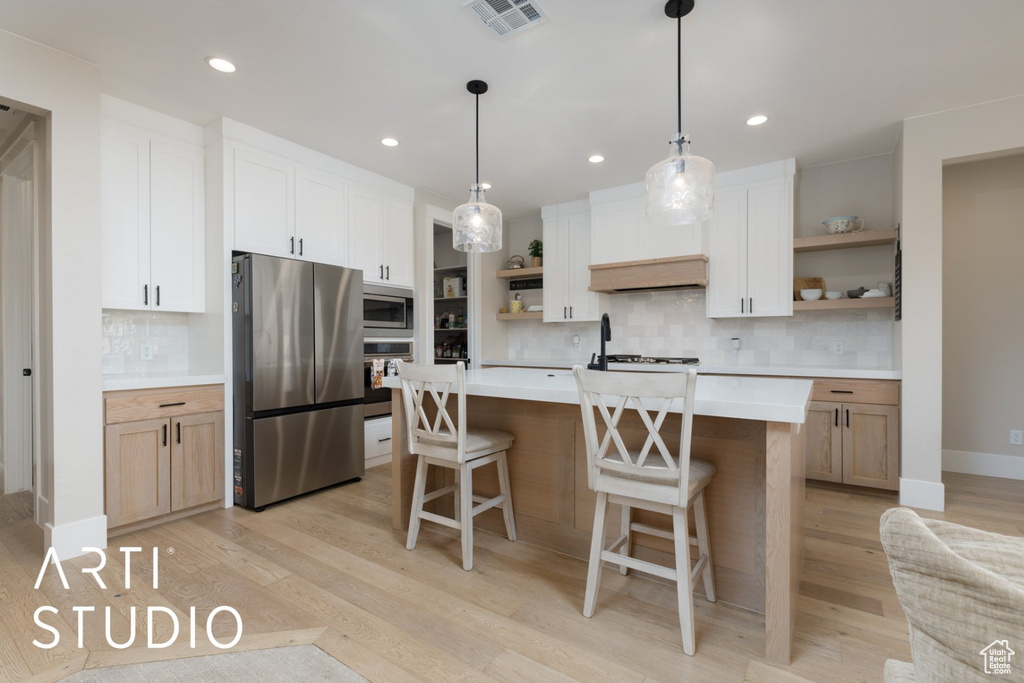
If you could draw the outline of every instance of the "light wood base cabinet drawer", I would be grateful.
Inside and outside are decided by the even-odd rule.
[[[136,528],[204,509],[223,500],[224,476],[224,430],[223,389],[218,385],[180,391],[159,390],[111,392],[105,396],[107,424],[105,428],[105,503],[108,528],[117,530],[132,524]],[[216,410],[196,411],[210,406]],[[192,414],[179,414],[184,408]]]
[[[862,403],[888,405],[899,405],[900,383],[896,381],[844,379],[815,379],[811,397],[812,401],[824,401],[850,403]]]

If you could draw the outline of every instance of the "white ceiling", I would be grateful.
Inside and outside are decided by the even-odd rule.
[[[494,185],[488,197],[510,219],[537,214],[541,205],[585,197],[588,191],[642,180],[645,169],[666,155],[675,126],[675,22],[664,17],[662,0],[538,0],[551,20],[503,42],[463,8],[462,0],[0,0],[0,27],[100,65],[105,92],[203,125],[224,115],[412,185],[463,201],[473,178],[473,99],[464,88],[468,79],[486,79],[492,90],[481,97],[481,179]],[[1024,1],[1008,0],[698,0],[695,11],[683,20],[684,128],[692,136],[694,151],[726,170],[793,156],[802,167],[892,151],[901,119],[1024,93]],[[203,61],[208,55],[227,56],[239,67],[233,76],[213,72]],[[770,115],[767,125],[749,129],[744,121],[755,112]],[[384,148],[378,141],[388,135],[401,140],[399,148]],[[597,151],[608,158],[602,165],[588,164],[587,157]]]

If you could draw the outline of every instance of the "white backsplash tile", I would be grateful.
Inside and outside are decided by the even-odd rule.
[[[188,372],[189,367],[189,314],[145,311],[132,311],[104,309],[102,321],[102,372],[105,377],[129,374],[155,374]],[[144,343],[154,346],[154,354],[151,360],[141,360],[141,347]]]
[[[607,299],[613,339],[607,344],[609,353],[639,353],[650,356],[697,356],[705,365],[789,365],[827,367],[892,368],[893,315],[891,310],[856,310],[825,312],[798,312],[793,317],[726,319],[706,319],[704,289],[673,292],[650,292],[612,295]],[[587,360],[600,349],[599,323],[543,323],[538,320],[509,323],[509,358],[519,360]],[[846,352],[842,355],[830,353],[829,343],[843,340]],[[742,348],[737,352],[732,350],[730,339],[740,337]],[[580,349],[573,348],[572,337],[579,334]]]

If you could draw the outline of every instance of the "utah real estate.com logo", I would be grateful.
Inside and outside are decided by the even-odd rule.
[[[159,649],[168,647],[176,642],[182,627],[176,611],[164,606],[149,606],[145,608],[146,626],[146,648]],[[229,606],[220,606],[211,610],[206,621],[205,635],[210,644],[219,649],[229,649],[238,643],[242,635],[242,619],[237,610]],[[58,607],[44,605],[35,610],[33,617],[36,625],[50,634],[51,640],[34,639],[33,643],[37,648],[50,649],[58,645],[61,631],[43,619],[44,612],[59,615]],[[129,623],[129,635],[124,642],[116,642],[111,633],[111,605],[106,605],[103,618],[106,640],[110,647],[117,649],[126,649],[134,643],[136,635],[136,605],[131,605],[128,611]],[[69,591],[70,587],[60,561],[54,548],[49,547],[34,587],[38,591],[50,566],[54,568],[65,591]],[[97,564],[93,567],[82,567],[81,573],[91,575],[100,590],[106,591],[107,587],[100,575],[100,571],[107,565],[107,556],[103,549],[88,547],[83,549],[83,553],[97,555]],[[229,641],[221,642],[214,635],[214,618],[221,613],[227,613],[234,619],[235,633]],[[70,608],[77,615],[77,647],[83,649],[87,625],[94,626],[94,620],[86,619],[85,614],[96,610],[95,606],[83,605]],[[132,567],[132,553],[142,553],[142,547],[120,547],[124,557],[124,591],[131,591]],[[188,613],[188,621],[185,625],[191,650],[196,648],[196,606],[190,606]],[[151,574],[153,591],[159,590],[159,573],[160,549],[152,548]],[[163,620],[161,633],[166,634],[166,625],[170,625],[172,633],[161,642],[155,640],[155,621]],[[166,553],[174,556],[174,547],[168,547]]]
[[[984,671],[987,674],[1000,675],[1009,675],[1011,672],[1011,659],[1015,652],[1010,648],[1007,640],[996,640],[979,652],[984,658]]]

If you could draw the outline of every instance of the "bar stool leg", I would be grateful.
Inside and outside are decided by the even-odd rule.
[[[694,513],[699,556],[706,556],[706,563],[702,573],[702,578],[706,596],[709,602],[716,602],[712,560],[704,494],[702,489],[694,499]]]
[[[621,552],[628,557],[632,557],[631,507],[627,505],[623,504],[621,518],[621,532],[626,538]],[[621,575],[626,576],[629,570],[626,565],[619,565],[619,571]]]
[[[423,499],[425,495],[426,477],[428,466],[424,458],[421,454],[418,459],[414,484],[409,527],[406,547],[410,550],[415,548],[420,526],[420,514],[423,508]]]
[[[511,541],[516,541],[516,533],[511,494],[510,480],[507,462],[507,453],[503,451],[500,455],[497,461],[500,494],[505,495],[505,500],[501,505],[508,539]]]
[[[459,488],[461,520],[461,532],[463,563],[464,570],[468,571],[472,569],[473,563],[473,528],[472,469],[466,462],[460,466],[459,483]]]
[[[686,508],[680,507],[675,507],[672,514],[675,555],[678,606],[682,640],[684,652],[688,655],[693,655],[695,651],[694,622],[693,610],[692,589],[690,578],[691,571],[689,550],[690,544]]]
[[[588,618],[593,615],[596,603],[596,597],[599,589],[602,561],[601,556],[604,548],[605,532],[605,522],[608,494],[602,491],[597,493],[597,497],[593,527],[593,531],[584,604],[583,615]]]

